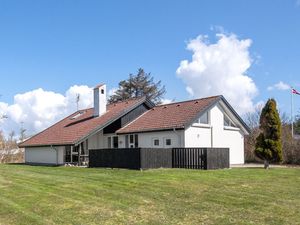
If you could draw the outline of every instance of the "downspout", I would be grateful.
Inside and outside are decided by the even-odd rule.
[[[52,150],[53,149],[55,152],[56,150],[56,165],[58,165],[58,149],[54,147],[53,146],[53,145],[50,146]]]
[[[211,125],[211,147],[212,149],[214,145],[213,144],[213,127]]]
[[[180,144],[182,144],[181,135],[177,132],[175,128],[173,128],[173,131],[177,136],[179,140],[179,146],[177,147],[185,147]]]

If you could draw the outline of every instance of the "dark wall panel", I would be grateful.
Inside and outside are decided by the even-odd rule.
[[[137,107],[133,110],[125,115],[125,116],[121,118],[121,125],[122,127],[129,123],[141,115],[149,109],[146,105],[143,104]]]
[[[112,123],[103,129],[104,134],[107,134],[114,133],[122,127],[123,127],[138,117],[149,109],[145,104],[142,104],[131,111],[125,115],[121,118]]]

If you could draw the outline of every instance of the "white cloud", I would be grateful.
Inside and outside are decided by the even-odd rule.
[[[218,39],[216,43],[210,44],[207,36],[200,35],[195,39],[190,40],[187,45],[187,49],[193,52],[192,61],[182,60],[176,72],[179,78],[181,78],[186,85],[187,92],[193,97],[204,97],[222,94],[233,106],[240,114],[253,111],[254,107],[253,98],[257,95],[258,91],[256,86],[252,79],[247,75],[247,71],[252,63],[249,51],[252,41],[249,39],[239,40],[236,35],[219,33],[215,35]]]
[[[118,89],[119,88],[114,87],[116,88],[111,88],[108,93],[108,96],[111,96],[115,94]]]
[[[273,90],[288,90],[290,89],[290,85],[287,84],[281,81],[277,83],[272,86],[270,86],[266,89],[270,91]]]
[[[0,115],[7,115],[8,119],[0,120],[0,128],[7,134],[13,130],[18,133],[22,122],[25,129],[27,129],[27,134],[34,134],[48,127],[61,119],[77,110],[76,95],[80,93],[79,109],[87,108],[93,106],[93,89],[83,85],[79,86],[75,85],[68,89],[65,94],[56,93],[51,91],[46,91],[41,88],[24,93],[15,95],[14,99],[14,103],[10,105],[4,102],[0,102]]]
[[[167,104],[169,104],[173,102],[173,100],[169,99],[162,99],[161,102],[162,105]]]

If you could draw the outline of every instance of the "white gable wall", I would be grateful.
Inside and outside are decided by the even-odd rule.
[[[189,148],[198,147],[211,147],[211,127],[204,127],[196,126],[192,126],[185,130],[184,134],[185,138],[185,147],[191,147]]]
[[[230,148],[230,164],[243,164],[244,162],[244,137],[241,131],[236,128],[228,129],[224,128],[224,114],[222,110],[219,106],[215,106],[215,107],[211,109],[211,115],[212,113],[211,122],[213,129],[213,147],[221,147]]]
[[[230,164],[244,164],[244,135],[239,129],[235,128],[225,129],[224,126],[224,115],[222,109],[217,105],[211,109],[209,113],[210,115],[210,122],[209,126],[194,126],[195,124],[191,126],[185,130],[185,147],[209,147],[230,148]]]

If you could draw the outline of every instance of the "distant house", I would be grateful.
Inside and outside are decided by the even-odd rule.
[[[22,143],[19,146],[25,148],[25,162],[29,164],[48,164],[61,165],[67,163],[84,164],[88,159],[89,149],[120,148],[163,148],[186,147],[218,147],[230,149],[230,164],[240,164],[244,163],[244,136],[249,134],[249,129],[243,121],[225,99],[223,96],[216,96],[156,106],[150,101],[145,98],[139,98],[107,105],[106,98],[106,85],[99,85],[94,90],[94,108],[87,109],[78,111]]]

